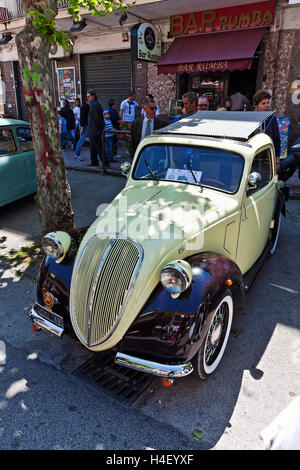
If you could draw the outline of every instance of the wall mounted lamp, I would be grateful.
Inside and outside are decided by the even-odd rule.
[[[73,24],[70,29],[70,32],[79,32],[83,30],[87,25],[86,20],[84,18],[80,21],[73,21]]]
[[[0,39],[0,45],[4,45],[6,44],[13,39],[12,34],[9,32],[4,32],[3,34],[2,32],[2,37]]]
[[[121,27],[123,26],[126,21],[128,17],[126,13],[126,12],[122,14],[119,20],[119,23]]]

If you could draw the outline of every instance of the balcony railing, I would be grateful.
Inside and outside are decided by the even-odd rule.
[[[0,0],[0,23],[3,23],[8,22],[14,19],[21,18],[25,16],[25,10],[22,6],[22,1],[20,0]],[[62,1],[58,1],[58,8],[65,8],[69,5],[68,4],[67,0],[60,0]]]

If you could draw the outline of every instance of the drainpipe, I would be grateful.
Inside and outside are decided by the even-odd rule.
[[[278,24],[278,35],[276,47],[276,52],[277,50],[276,57],[274,67],[274,71],[272,89],[272,98],[273,104],[276,110],[275,101],[276,81],[277,76],[278,60],[279,52],[279,48],[281,33],[281,29],[283,12],[283,8],[284,7],[280,6],[280,12]],[[277,28],[277,23],[276,21],[275,28],[276,30]]]

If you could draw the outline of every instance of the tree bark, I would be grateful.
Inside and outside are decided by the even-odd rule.
[[[16,41],[23,81],[26,104],[31,126],[36,163],[38,187],[36,201],[43,234],[55,230],[70,231],[74,229],[74,216],[71,201],[71,192],[67,177],[65,165],[62,153],[58,128],[58,117],[54,99],[51,68],[51,63],[49,59],[49,50],[51,45],[46,35],[41,35],[33,25],[31,17],[27,15],[25,27],[16,37]],[[27,13],[32,10],[37,10],[47,15],[57,16],[57,0],[22,0]]]

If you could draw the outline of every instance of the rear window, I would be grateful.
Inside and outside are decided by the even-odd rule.
[[[25,127],[18,127],[16,131],[17,137],[19,141],[20,145],[22,151],[28,151],[33,150],[33,144],[31,132],[29,128]]]
[[[240,155],[213,148],[199,147],[194,147],[179,145],[149,145],[142,150],[137,160],[133,174],[133,179],[154,179],[199,185],[233,193],[237,191],[240,183],[244,165],[244,159]]]
[[[0,156],[3,155],[8,155],[15,154],[17,150],[16,146],[11,129],[2,128],[1,130],[0,128]]]

